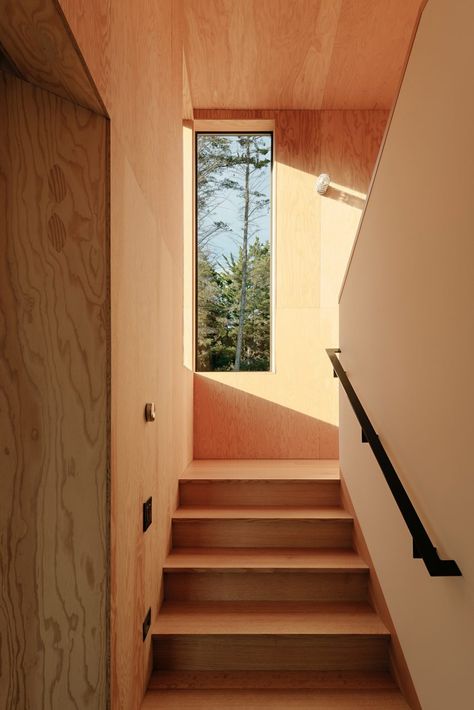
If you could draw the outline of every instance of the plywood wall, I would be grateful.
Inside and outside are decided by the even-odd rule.
[[[338,294],[388,116],[386,111],[221,111],[195,110],[195,120],[222,120],[241,119],[274,121],[276,192],[273,206],[276,211],[276,225],[273,252],[275,263],[274,345],[275,371],[270,373],[228,373],[196,374],[195,379],[194,453],[196,458],[338,458],[338,389],[324,348],[338,346]],[[333,184],[323,198],[315,192],[315,177],[322,172],[329,172]]]
[[[5,708],[86,708],[102,710],[107,703],[108,525],[108,345],[109,341],[107,197],[107,127],[105,118],[9,75],[0,74],[0,252],[0,552],[0,707]]]
[[[177,478],[192,456],[192,372],[183,366],[182,333],[183,329],[182,170],[183,67],[182,60],[182,10],[180,0],[92,3],[87,0],[60,0],[62,8],[111,117],[111,253],[112,323],[112,624],[112,708],[123,710],[135,710],[140,704],[150,668],[150,640],[142,641],[142,621],[149,606],[155,618],[160,602],[161,566],[169,545],[169,518],[176,505]],[[152,495],[154,523],[144,536],[141,529],[142,502]],[[156,402],[157,421],[146,424],[142,415],[146,401]]]

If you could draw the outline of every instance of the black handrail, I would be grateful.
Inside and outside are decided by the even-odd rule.
[[[344,370],[337,355],[342,351],[338,349],[326,349],[334,369],[334,373],[339,379],[346,393],[362,429],[363,441],[369,444],[381,468],[382,472],[408,528],[413,538],[413,557],[422,558],[431,576],[461,576],[462,574],[455,560],[441,560],[434,546],[385,450]]]

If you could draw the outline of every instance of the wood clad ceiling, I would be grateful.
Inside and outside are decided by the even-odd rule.
[[[386,109],[391,107],[420,8],[426,0],[185,0],[186,16],[185,48],[193,107],[198,108],[355,109]]]

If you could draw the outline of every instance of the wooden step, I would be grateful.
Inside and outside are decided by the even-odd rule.
[[[305,459],[278,459],[274,460],[256,459],[214,459],[206,460],[202,459],[192,461],[185,471],[183,478],[197,480],[224,476],[231,479],[285,479],[290,478],[302,480],[312,480],[326,477],[339,479],[339,460]]]
[[[173,547],[267,547],[348,548],[352,547],[353,518],[343,509],[338,507],[305,508],[293,507],[193,507],[179,507],[172,518],[172,535]]]
[[[149,690],[188,690],[192,689],[207,690],[239,689],[244,690],[289,690],[293,689],[306,690],[393,690],[397,688],[396,683],[388,671],[357,672],[353,671],[245,671],[153,671],[149,685]]]
[[[180,481],[180,504],[186,506],[192,505],[205,506],[249,505],[276,506],[286,505],[295,506],[336,506],[340,504],[340,480],[338,462],[327,461],[194,461],[186,471]]]
[[[236,600],[336,601],[362,601],[367,599],[368,567],[355,552],[347,550],[267,549],[235,549],[179,548],[171,552],[164,565],[164,581],[165,599],[180,601]]]
[[[183,603],[179,602],[165,602],[153,627],[154,667],[161,670],[338,670],[366,671],[387,670],[389,635],[383,623],[368,604],[360,603],[216,602]]]
[[[340,691],[326,690],[205,690],[164,690],[160,691],[147,691],[141,710],[197,710],[201,708],[207,710],[243,710],[312,710],[409,710],[409,706],[397,690]]]

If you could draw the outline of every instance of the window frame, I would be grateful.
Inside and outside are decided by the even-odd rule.
[[[273,121],[261,121],[261,126],[257,122],[241,120],[228,122],[233,126],[221,127],[224,121],[207,120],[195,121],[194,129],[193,156],[194,167],[193,172],[193,248],[194,262],[193,275],[194,279],[193,290],[193,300],[194,304],[193,313],[193,367],[196,374],[204,375],[215,374],[222,375],[231,374],[262,375],[273,374],[275,370],[275,355],[274,351],[275,337],[275,262],[275,246],[276,242],[275,225],[276,221],[275,198],[276,194],[275,183],[276,178],[275,149],[275,129]],[[198,138],[203,135],[266,135],[271,137],[270,164],[270,231],[269,235],[270,253],[270,353],[268,370],[198,370],[198,225],[197,202],[198,178]]]

